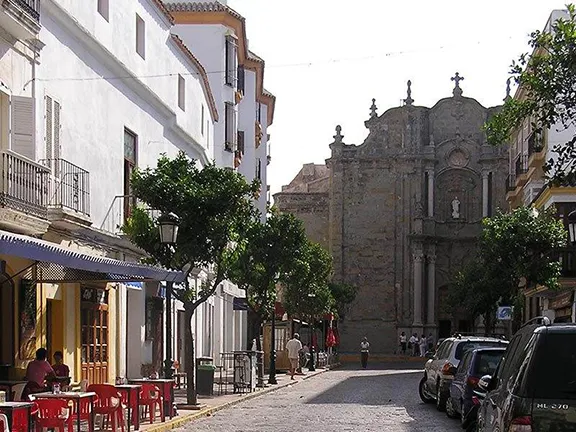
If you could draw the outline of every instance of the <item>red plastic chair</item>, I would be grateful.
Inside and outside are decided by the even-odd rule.
[[[155,385],[150,383],[143,383],[142,388],[140,394],[140,405],[146,407],[149,412],[151,425],[154,422],[156,414],[156,405],[158,405],[160,412],[161,418],[163,422],[165,421],[164,406],[164,401],[162,395],[159,388]]]
[[[10,432],[8,426],[8,420],[5,414],[0,414],[0,432]]]
[[[107,421],[111,421],[113,432],[116,432],[118,422],[122,432],[126,431],[125,430],[123,408],[121,396],[113,385],[105,384],[93,384],[88,387],[87,391],[96,393],[97,398],[94,402],[94,413],[102,415]]]
[[[42,432],[44,428],[51,429],[60,429],[60,432],[66,432],[63,430],[67,427],[69,432],[71,432],[73,428],[73,424],[69,420],[69,404],[67,400],[59,399],[36,399],[35,404],[37,408],[36,417],[36,432]],[[15,422],[14,417],[13,419],[13,425]],[[27,430],[26,428],[23,432]]]
[[[94,432],[94,426],[92,420],[92,406],[91,401],[85,398],[79,399],[79,413],[76,412],[76,404],[73,405],[73,411],[70,417],[70,422],[75,425],[78,420],[78,416],[80,417],[80,421],[87,421],[89,430],[89,432]],[[95,398],[94,401],[95,405],[97,402],[97,398]]]

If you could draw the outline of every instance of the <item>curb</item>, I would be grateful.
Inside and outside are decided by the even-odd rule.
[[[238,399],[234,400],[218,405],[200,410],[196,412],[179,416],[162,424],[148,428],[144,432],[165,432],[175,429],[200,418],[208,416],[216,412],[248,400],[253,399],[296,384],[300,382],[320,375],[330,370],[331,369],[324,369],[313,375],[304,376],[301,380],[289,382],[247,394]]]

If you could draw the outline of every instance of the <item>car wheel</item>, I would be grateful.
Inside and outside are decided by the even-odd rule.
[[[453,404],[453,400],[449,395],[446,401],[446,415],[450,418],[458,418],[458,414],[455,410]]]
[[[433,399],[428,396],[427,395],[425,389],[426,380],[427,380],[426,376],[424,376],[421,380],[419,384],[419,393],[421,400],[425,403],[432,403]]]
[[[467,430],[469,429],[467,429],[471,422],[470,418],[467,417],[465,412],[464,409],[464,405],[462,401],[460,404],[460,416],[461,424],[462,428]]]
[[[446,396],[443,396],[441,392],[440,385],[438,382],[436,389],[436,406],[437,410],[442,412],[446,410]]]

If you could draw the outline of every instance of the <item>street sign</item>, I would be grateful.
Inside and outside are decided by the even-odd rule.
[[[512,320],[513,308],[512,306],[501,306],[500,308],[499,306],[496,314],[496,318],[499,320]]]

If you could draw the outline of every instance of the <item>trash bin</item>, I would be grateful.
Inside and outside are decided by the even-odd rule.
[[[196,393],[200,395],[204,395],[213,396],[214,372],[216,368],[212,363],[213,359],[209,357],[200,357],[196,359]]]

